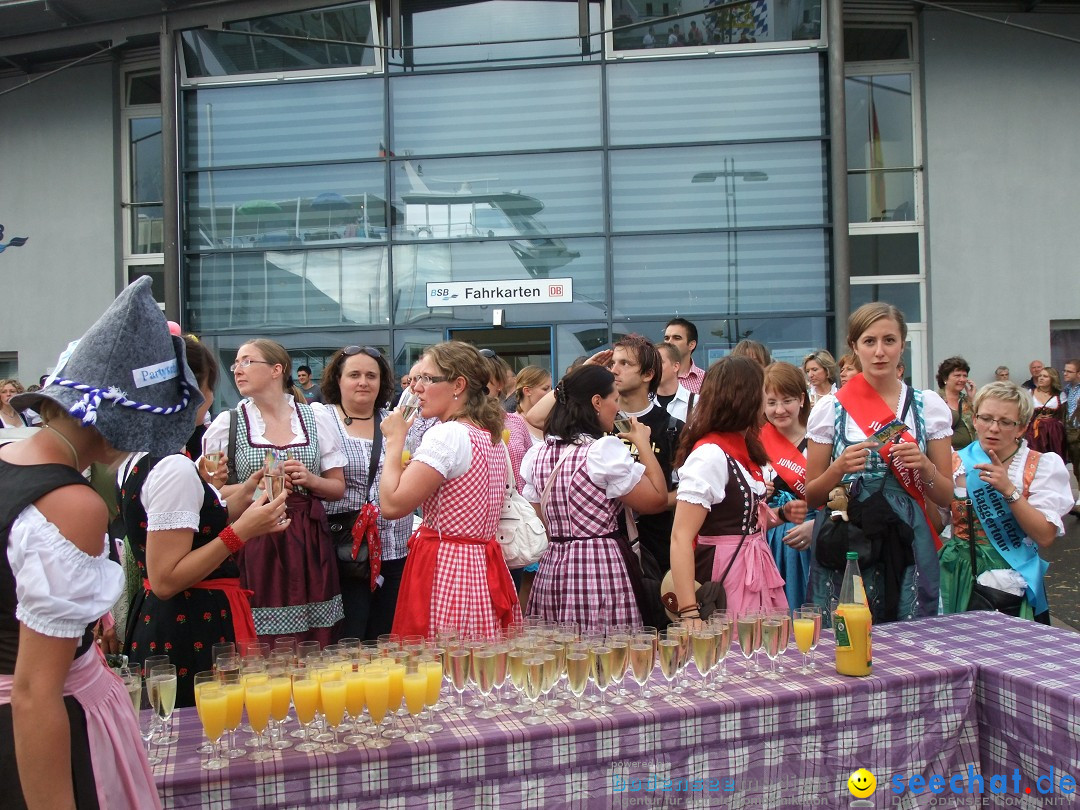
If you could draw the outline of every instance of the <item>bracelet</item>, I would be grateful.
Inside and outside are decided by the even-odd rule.
[[[236,533],[231,526],[227,526],[217,537],[222,540],[230,554],[235,555],[244,546],[244,542]]]
[[[693,615],[683,615],[680,611],[679,616],[679,620],[686,619],[692,619],[701,620],[700,612],[694,610]]]
[[[935,472],[925,479],[924,478],[924,483],[928,489],[933,489],[935,485],[934,477],[935,479],[937,472],[935,469]]]
[[[693,611],[700,611],[700,606],[697,602],[677,610],[677,614],[681,617],[685,613]]]
[[[777,510],[777,514],[781,521],[786,522],[785,512],[785,508],[786,504],[780,506]]]

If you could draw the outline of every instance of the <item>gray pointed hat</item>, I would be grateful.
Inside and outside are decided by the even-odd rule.
[[[84,425],[96,428],[115,449],[127,451],[146,451],[153,455],[167,455],[179,452],[193,432],[196,413],[204,398],[188,364],[183,339],[170,335],[167,322],[151,293],[151,279],[144,276],[126,288],[87,332],[62,355],[54,372],[42,390],[13,397],[11,403],[17,410],[30,409],[38,410],[45,399],[55,402]]]

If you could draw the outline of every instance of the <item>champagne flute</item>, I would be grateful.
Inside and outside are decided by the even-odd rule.
[[[414,415],[418,409],[420,404],[419,397],[415,392],[409,390],[403,393],[399,406],[403,419],[408,420]]]
[[[428,733],[434,733],[442,730],[442,725],[434,721],[433,712],[439,703],[443,679],[443,665],[441,659],[421,659],[418,663],[418,669],[425,674],[427,681],[427,694],[425,700],[425,713],[428,717],[421,730]]]
[[[762,676],[773,681],[779,677],[776,671],[776,663],[779,651],[782,623],[779,617],[771,613],[763,615],[761,623],[761,648],[765,653],[770,663],[769,669]]]
[[[715,611],[708,621],[717,634],[717,656],[720,666],[720,677],[721,683],[727,679],[726,659],[729,652],[733,634],[732,617],[730,612],[725,609]]]
[[[159,741],[160,744],[172,745],[179,739],[178,735],[169,731],[170,720],[175,708],[177,688],[177,674],[175,665],[155,666],[151,672],[151,678],[154,688],[154,696],[152,700],[155,710],[162,722],[162,727],[165,733]]]
[[[605,700],[605,693],[611,681],[614,654],[611,648],[602,642],[592,648],[593,659],[592,664],[592,673],[594,682],[600,694],[599,706],[594,706],[593,710],[596,714],[609,715],[613,712],[607,706]]]
[[[403,729],[395,727],[394,720],[397,712],[401,709],[404,696],[404,676],[406,672],[406,664],[392,660],[387,665],[389,675],[388,706],[390,721],[387,728],[382,732],[383,736],[392,739],[403,738],[406,733]]]
[[[375,733],[364,742],[366,747],[378,749],[390,746],[390,741],[378,733],[388,710],[390,678],[387,664],[381,662],[371,663],[364,666],[364,686],[365,698],[370,716],[375,727]]]
[[[140,734],[145,745],[148,763],[153,766],[161,763],[162,759],[151,752],[151,744],[155,742],[154,737],[158,731],[157,718],[157,712],[153,707],[150,694],[151,686],[149,679],[144,679],[143,683],[145,687],[140,695],[145,692],[147,704],[151,707],[150,711],[141,711],[137,713]]]
[[[245,691],[240,672],[221,673],[221,678],[227,702],[225,727],[229,732],[229,743],[224,755],[230,759],[238,758],[246,755],[246,750],[238,746],[235,739],[237,730],[240,726],[243,712]]]
[[[203,465],[206,473],[212,476],[217,473],[224,458],[224,452],[220,451],[207,452],[203,456]]]
[[[468,649],[460,648],[449,651],[450,675],[451,683],[458,696],[458,705],[449,711],[460,716],[467,714],[467,709],[465,708],[463,695],[468,683],[468,677],[472,652]]]
[[[225,727],[227,708],[227,699],[224,690],[218,682],[212,680],[202,685],[197,702],[197,711],[205,734],[210,742],[207,760],[201,767],[208,770],[220,770],[228,764],[228,759],[222,756],[213,757],[214,751],[219,750]]]
[[[518,714],[530,712],[530,706],[525,702],[526,696],[526,677],[525,662],[531,655],[530,651],[520,648],[513,648],[508,654],[508,667],[510,679],[513,686],[518,691],[519,699],[517,704],[511,707],[511,711]]]
[[[363,742],[366,737],[359,731],[359,723],[365,709],[365,698],[363,674],[360,670],[344,672],[344,679],[346,694],[346,711],[352,722],[352,732],[343,738],[343,742],[347,744],[357,744]]]
[[[295,668],[292,673],[292,697],[298,720],[304,732],[305,741],[294,747],[296,751],[308,753],[320,750],[320,745],[311,739],[310,727],[315,717],[319,694],[319,682],[314,670],[307,668]]]
[[[269,684],[272,692],[271,703],[271,748],[281,750],[291,747],[292,743],[283,736],[282,727],[288,717],[291,704],[292,684],[289,669],[282,667],[275,667],[269,671]]]
[[[678,635],[672,635],[669,628],[662,637],[658,639],[657,653],[660,664],[661,672],[667,683],[668,699],[672,691],[671,685],[678,673],[680,665],[681,641]]]
[[[821,606],[811,603],[804,603],[801,608],[803,611],[810,611],[814,621],[814,630],[813,641],[810,650],[810,670],[816,670],[817,666],[814,660],[816,650],[819,642],[823,618],[823,611]]]
[[[526,675],[525,684],[525,695],[529,700],[534,712],[523,718],[522,722],[532,725],[547,723],[547,719],[539,714],[539,699],[544,690],[545,672],[545,666],[554,667],[554,654],[547,652],[528,657],[525,661],[524,666]]]
[[[582,697],[587,687],[592,666],[591,654],[585,645],[573,645],[572,649],[566,653],[566,668],[569,688],[575,699],[575,706],[568,716],[572,719],[586,719],[590,715],[582,709]]]
[[[614,430],[616,434],[624,434],[630,432],[632,425],[631,418],[621,411],[619,411],[614,420]]]
[[[152,721],[155,732],[154,745],[167,745],[176,741],[168,739],[167,731],[162,726],[156,707],[156,685],[152,682],[151,675],[153,667],[168,665],[170,660],[167,655],[154,655],[144,658],[142,665],[143,683],[145,687],[150,706],[153,710]]]
[[[208,686],[215,687],[220,687],[216,672],[211,670],[196,673],[193,680],[194,686],[193,692],[196,708],[198,713],[200,707],[202,690]],[[196,749],[197,753],[201,753],[212,754],[214,749],[213,740],[202,744]]]
[[[612,649],[612,660],[611,681],[615,688],[615,693],[609,702],[614,705],[621,705],[628,702],[628,695],[621,694],[623,681],[627,668],[629,654],[630,638],[627,633],[613,633],[608,636],[607,645]]]
[[[688,626],[680,623],[670,625],[667,632],[669,636],[678,640],[680,644],[679,654],[677,667],[678,671],[682,670],[690,659],[690,636]],[[669,687],[669,691],[678,694],[682,694],[687,690],[684,682],[680,680],[678,684],[674,687]]]
[[[702,685],[701,692],[706,695],[711,692],[708,675],[714,666],[716,661],[715,655],[717,647],[716,632],[707,626],[691,632],[691,648],[693,660],[696,668],[701,676]]]
[[[267,727],[270,717],[272,702],[272,688],[268,681],[255,680],[250,683],[245,684],[245,702],[248,719],[256,736],[255,750],[251,753],[250,758],[255,761],[265,761],[273,758],[274,753],[263,746],[263,732]]]
[[[778,663],[777,672],[783,674],[785,671],[783,664],[784,656],[790,643],[791,635],[791,615],[786,608],[777,612],[776,615],[781,622]]]
[[[413,730],[403,736],[405,741],[412,742],[422,742],[430,739],[429,735],[420,729],[419,715],[424,709],[426,703],[428,679],[426,673],[420,670],[417,662],[409,665],[403,677],[403,688],[406,707],[413,721]]]
[[[234,657],[236,654],[236,648],[234,642],[220,642],[212,645],[212,652],[211,659],[214,671],[218,672],[218,660],[222,657]]]
[[[652,674],[656,660],[656,648],[655,635],[638,633],[632,637],[629,650],[630,667],[633,678],[639,688],[638,699],[631,704],[637,708],[648,708],[646,697],[646,685]]]
[[[759,615],[752,611],[746,611],[738,616],[736,623],[740,648],[742,654],[745,661],[745,667],[746,677],[755,670],[752,663],[752,658],[760,644],[761,627]]]
[[[814,641],[815,629],[815,617],[813,612],[805,609],[795,610],[794,618],[792,622],[796,645],[803,657],[802,664],[799,673],[805,675],[810,674],[811,670],[809,664],[811,647]]]
[[[487,706],[487,699],[490,694],[494,684],[496,668],[496,652],[488,646],[487,648],[473,649],[471,664],[472,681],[476,684],[481,696],[483,707],[475,716],[484,719],[493,719],[498,714]]]
[[[342,753],[348,750],[348,746],[338,740],[338,730],[344,719],[346,704],[347,687],[341,670],[327,670],[321,674],[319,681],[320,696],[324,718],[333,731],[333,741],[324,746],[324,750],[330,753]]]

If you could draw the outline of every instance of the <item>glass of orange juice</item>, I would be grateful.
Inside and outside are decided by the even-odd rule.
[[[424,709],[427,701],[428,678],[427,673],[419,669],[418,664],[414,662],[408,665],[403,676],[403,692],[406,707],[413,721],[413,730],[403,736],[405,741],[412,742],[422,742],[430,739],[429,735],[420,729],[419,716]]]
[[[203,769],[214,770],[221,769],[228,764],[228,759],[224,755],[214,756],[213,752],[219,748],[225,730],[227,710],[227,698],[224,688],[216,684],[207,684],[201,686],[197,710],[204,732],[212,745],[207,761],[201,765]]]

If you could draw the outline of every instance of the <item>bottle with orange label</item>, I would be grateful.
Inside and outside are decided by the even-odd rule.
[[[836,669],[838,674],[852,676],[866,676],[872,674],[872,645],[871,641],[872,619],[858,562],[858,553],[849,551],[846,555],[847,562],[838,605],[833,611],[833,626],[836,639]]]

